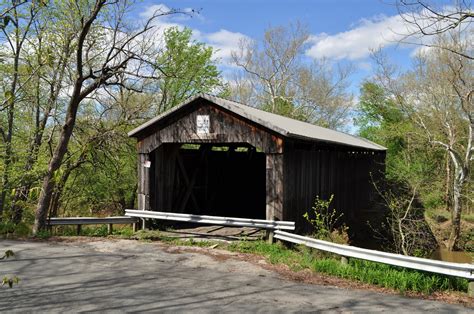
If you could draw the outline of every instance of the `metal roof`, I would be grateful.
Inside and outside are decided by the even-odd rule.
[[[265,127],[288,138],[296,138],[313,141],[320,141],[380,151],[387,150],[382,146],[363,138],[352,135],[346,133],[325,128],[279,115],[254,108],[243,104],[206,94],[201,93],[188,99],[186,101],[141,125],[128,133],[129,137],[136,137],[138,133],[153,125],[160,120],[168,116],[200,98],[211,102],[238,115]]]

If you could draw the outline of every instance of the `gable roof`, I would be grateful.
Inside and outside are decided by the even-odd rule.
[[[288,138],[292,138],[313,141],[319,141],[379,151],[384,151],[386,148],[366,139],[345,133],[325,128],[258,109],[239,103],[214,96],[206,94],[199,94],[190,98],[179,105],[172,108],[129,132],[127,136],[134,137],[138,137],[138,134],[165,118],[185,107],[198,99],[204,99],[235,114],[267,128]]]

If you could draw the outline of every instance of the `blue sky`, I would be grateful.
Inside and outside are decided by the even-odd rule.
[[[228,67],[231,50],[236,49],[240,39],[246,37],[257,40],[262,37],[265,29],[271,26],[287,25],[291,22],[299,21],[309,26],[312,37],[311,44],[306,52],[307,59],[325,57],[336,62],[352,62],[356,70],[351,79],[351,91],[357,95],[361,82],[373,72],[369,49],[383,47],[390,58],[402,68],[408,67],[411,62],[410,57],[417,46],[401,46],[396,44],[399,34],[406,30],[399,16],[396,8],[391,0],[347,0],[341,1],[319,0],[312,1],[304,0],[287,1],[277,0],[238,0],[228,0],[188,1],[184,0],[166,1],[157,1],[147,0],[140,3],[137,13],[143,17],[159,8],[200,9],[200,14],[192,18],[180,16],[166,17],[159,22],[162,28],[173,26],[186,26],[192,29],[197,39],[205,42],[219,50],[217,55],[220,59],[223,74],[233,69]]]

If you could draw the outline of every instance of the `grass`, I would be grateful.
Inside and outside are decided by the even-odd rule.
[[[474,223],[474,213],[466,213],[462,214],[462,219],[466,221],[466,222],[473,223]]]
[[[401,268],[383,264],[355,259],[350,259],[347,265],[342,264],[334,257],[315,252],[307,248],[298,247],[291,249],[279,244],[270,244],[260,241],[251,242],[249,241],[236,243],[229,246],[230,250],[239,252],[259,254],[265,256],[270,263],[275,264],[284,264],[289,266],[293,270],[309,269],[313,271],[347,279],[355,280],[361,282],[397,290],[403,293],[408,291],[419,292],[426,294],[430,294],[436,291],[467,291],[468,281],[464,279],[446,276]]]

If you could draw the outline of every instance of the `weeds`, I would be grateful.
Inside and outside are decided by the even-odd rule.
[[[313,235],[316,239],[327,240],[338,243],[347,243],[347,228],[341,221],[343,217],[343,213],[338,213],[336,209],[331,207],[334,196],[332,194],[328,200],[321,199],[317,195],[312,209],[304,214],[303,216],[314,228],[314,233]],[[335,228],[339,225],[339,228]]]

